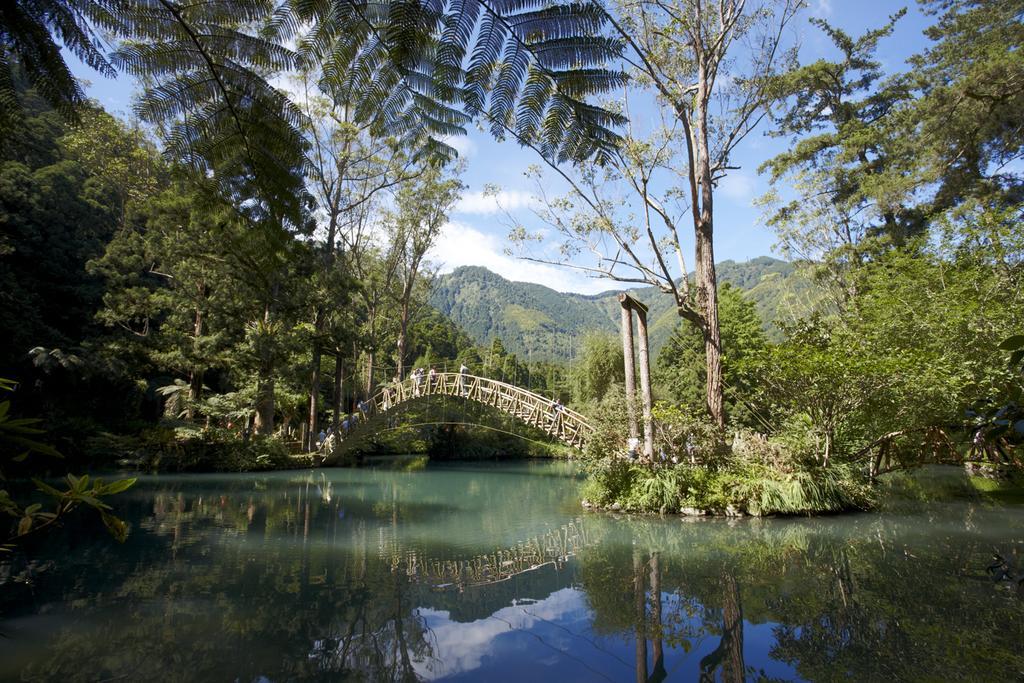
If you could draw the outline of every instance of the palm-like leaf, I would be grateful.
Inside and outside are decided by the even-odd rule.
[[[108,15],[109,3],[105,0],[7,0],[0,4],[0,124],[9,124],[20,117],[20,107],[15,89],[14,64],[18,64],[24,76],[52,106],[70,118],[74,117],[75,110],[85,99],[81,86],[71,73],[59,52],[62,45],[84,62],[105,76],[113,77],[114,69],[102,52],[99,42],[85,18],[101,21]]]
[[[31,82],[58,107],[70,111],[84,96],[64,63],[54,36],[89,65],[110,76],[115,66],[141,78],[148,86],[137,109],[143,118],[163,125],[169,153],[204,174],[250,178],[262,202],[281,216],[297,220],[303,195],[301,177],[303,161],[302,113],[268,79],[295,66],[298,57],[320,65],[324,90],[355,107],[356,119],[372,125],[374,133],[403,137],[426,153],[443,156],[454,154],[442,138],[462,134],[476,116],[485,119],[495,137],[512,136],[555,160],[604,159],[619,141],[613,127],[624,123],[622,117],[585,101],[621,85],[625,75],[605,67],[619,52],[619,43],[600,35],[605,15],[595,4],[544,0],[293,0],[282,8],[273,0],[202,0],[193,4],[173,0],[16,0],[0,5],[0,119],[17,109],[11,66],[16,59]],[[110,63],[103,57],[93,26],[104,28],[122,40]],[[278,41],[302,32],[298,56]]]
[[[551,3],[544,0],[292,0],[293,26],[310,28],[298,47],[302,58],[322,65],[324,86],[347,101],[356,101],[357,117],[375,124],[380,133],[426,132],[437,137],[462,133],[475,116],[485,119],[496,138],[512,137],[537,147],[547,157],[561,161],[608,155],[619,139],[612,128],[623,123],[622,117],[585,101],[590,96],[604,93],[624,83],[624,74],[605,68],[619,52],[620,43],[600,35],[606,17],[597,5],[586,3]]]
[[[275,8],[272,0],[212,0],[189,4],[165,0],[131,0],[120,5],[115,14],[113,28],[122,35],[131,37],[113,54],[114,65],[153,84],[144,93],[136,109],[142,118],[164,124],[167,153],[198,171],[227,177],[246,176],[255,184],[257,194],[278,216],[298,220],[302,195],[300,173],[303,163],[302,113],[266,79],[271,75],[285,71],[294,65],[294,53],[260,33]]]

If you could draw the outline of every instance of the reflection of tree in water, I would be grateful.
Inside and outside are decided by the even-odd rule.
[[[721,668],[722,673],[721,680],[725,683],[745,680],[745,671],[743,651],[743,618],[738,584],[732,574],[724,574],[722,578],[723,625],[718,647],[700,660],[700,681],[715,681],[714,673]]]
[[[689,603],[666,598],[662,591],[662,564],[661,553],[654,551],[645,553],[634,545],[632,552],[632,616],[635,647],[635,670],[637,683],[659,683],[667,677],[664,650],[666,634],[670,645],[689,651],[692,645],[690,638],[705,636],[704,624],[712,624],[714,609],[706,609],[699,628],[694,630],[692,605],[681,610],[689,614],[681,614],[679,607]],[[722,576],[722,624],[718,647],[700,660],[700,681],[721,680],[726,683],[745,680],[746,671],[743,655],[743,621],[738,584],[733,576],[726,574]],[[722,678],[716,679],[715,675],[720,669]],[[679,628],[688,621],[688,628]],[[667,631],[675,626],[675,632]],[[651,646],[648,653],[648,640]]]
[[[296,495],[260,498],[252,509],[244,496],[158,496],[150,499],[149,515],[140,516],[153,533],[135,538],[134,543],[146,542],[136,565],[127,566],[93,557],[94,567],[66,566],[51,584],[72,587],[59,599],[76,605],[51,643],[27,643],[47,650],[26,654],[27,665],[16,672],[24,680],[56,679],[95,680],[120,677],[126,680],[332,680],[353,676],[375,681],[415,680],[414,663],[433,656],[422,619],[417,615],[411,586],[377,559],[374,534],[363,520],[344,523],[339,504],[326,506],[303,487]],[[212,533],[215,528],[224,536],[244,535],[240,541],[221,544]],[[311,528],[335,542],[336,546],[313,543]],[[0,665],[0,679],[14,675],[7,662]],[[89,572],[76,581],[73,574],[84,569]],[[218,546],[217,554],[208,553],[210,544]],[[110,590],[96,588],[103,579]]]
[[[973,527],[958,534],[948,518],[934,518],[931,523],[944,525],[942,534],[924,533],[919,518],[862,517],[842,520],[746,520],[735,523],[713,520],[697,523],[629,520],[588,521],[593,543],[581,556],[580,576],[594,614],[593,628],[599,634],[636,637],[638,681],[655,679],[659,659],[669,662],[670,679],[678,667],[689,667],[693,678],[727,681],[764,677],[767,660],[751,660],[751,651],[744,652],[744,627],[768,624],[776,640],[769,653],[772,660],[791,665],[798,676],[816,681],[843,677],[857,680],[960,679],[1015,679],[1024,669],[1024,598],[1008,583],[994,584],[984,570],[991,558],[991,541]],[[649,571],[651,588],[660,576],[660,599],[650,594],[642,611],[637,596]],[[997,530],[1000,538],[1021,538],[1019,521]],[[700,662],[686,662],[687,653],[700,648]],[[969,525],[976,512],[967,511]],[[1012,548],[1002,554],[1015,557]]]
[[[1019,647],[1024,638],[1024,597],[1007,586],[996,585],[984,573],[984,541],[919,546],[910,550],[880,535],[874,543],[862,543],[839,547],[814,543],[808,548],[807,560],[816,566],[819,589],[775,600],[773,607],[781,624],[775,629],[776,642],[771,654],[779,660],[790,662],[808,679],[833,678],[839,670],[857,678],[882,680],[940,679],[947,680],[1015,680],[1024,673],[1024,656]]]

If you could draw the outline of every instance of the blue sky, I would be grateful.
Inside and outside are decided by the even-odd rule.
[[[597,280],[564,268],[533,263],[505,254],[509,221],[503,210],[529,225],[534,184],[523,175],[528,166],[539,162],[533,152],[519,147],[512,141],[496,142],[487,133],[472,130],[467,138],[451,141],[468,164],[463,179],[468,187],[431,257],[444,273],[462,265],[482,265],[510,279],[540,283],[562,291],[593,293],[621,286],[607,280]],[[752,201],[767,190],[767,182],[755,172],[759,164],[787,148],[788,140],[768,138],[756,130],[737,150],[732,159],[735,169],[717,188],[715,210],[715,260],[744,260],[773,253],[774,235],[759,223],[760,212]],[[905,68],[905,59],[928,44],[921,31],[930,23],[913,3],[888,2],[884,0],[811,0],[809,9],[796,21],[795,30],[801,45],[801,61],[833,56],[830,41],[807,22],[811,16],[820,16],[854,36],[882,24],[901,7],[908,7],[908,13],[897,25],[893,35],[881,43],[878,55],[885,70],[895,72]],[[132,97],[137,85],[127,76],[109,81],[70,57],[74,73],[89,82],[88,93],[114,114],[130,118]],[[486,185],[501,186],[500,204],[482,193]],[[650,115],[641,106],[634,116]],[[683,245],[691,259],[692,242]]]

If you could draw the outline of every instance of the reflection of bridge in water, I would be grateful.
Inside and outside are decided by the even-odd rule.
[[[401,408],[422,401],[452,398],[475,402],[490,406],[542,431],[564,444],[581,449],[594,430],[584,416],[545,397],[514,385],[488,378],[458,373],[443,372],[432,377],[410,378],[387,386],[363,403],[355,425],[339,442],[332,437],[325,446],[324,464],[334,464],[342,454],[364,437],[382,430]]]
[[[401,550],[395,537],[388,538],[387,529],[380,528],[380,558],[390,565],[392,573],[404,574],[411,582],[425,584],[439,590],[456,589],[497,584],[546,566],[561,569],[567,561],[592,542],[587,533],[582,518],[577,518],[557,528],[551,529],[512,546],[467,558],[441,558],[425,556],[414,550]]]

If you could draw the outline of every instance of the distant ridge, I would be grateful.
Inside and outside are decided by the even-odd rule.
[[[554,360],[571,359],[587,331],[618,333],[620,315],[616,289],[592,295],[559,292],[543,285],[511,281],[483,267],[464,266],[438,278],[429,303],[461,326],[477,343],[484,344],[499,336],[507,349],[523,358]],[[778,337],[777,321],[797,318],[810,310],[814,287],[794,264],[766,256],[744,262],[724,261],[718,264],[719,283],[729,283],[741,289],[755,304],[770,335]],[[656,354],[680,322],[671,297],[652,287],[625,290],[649,306],[652,350]]]

